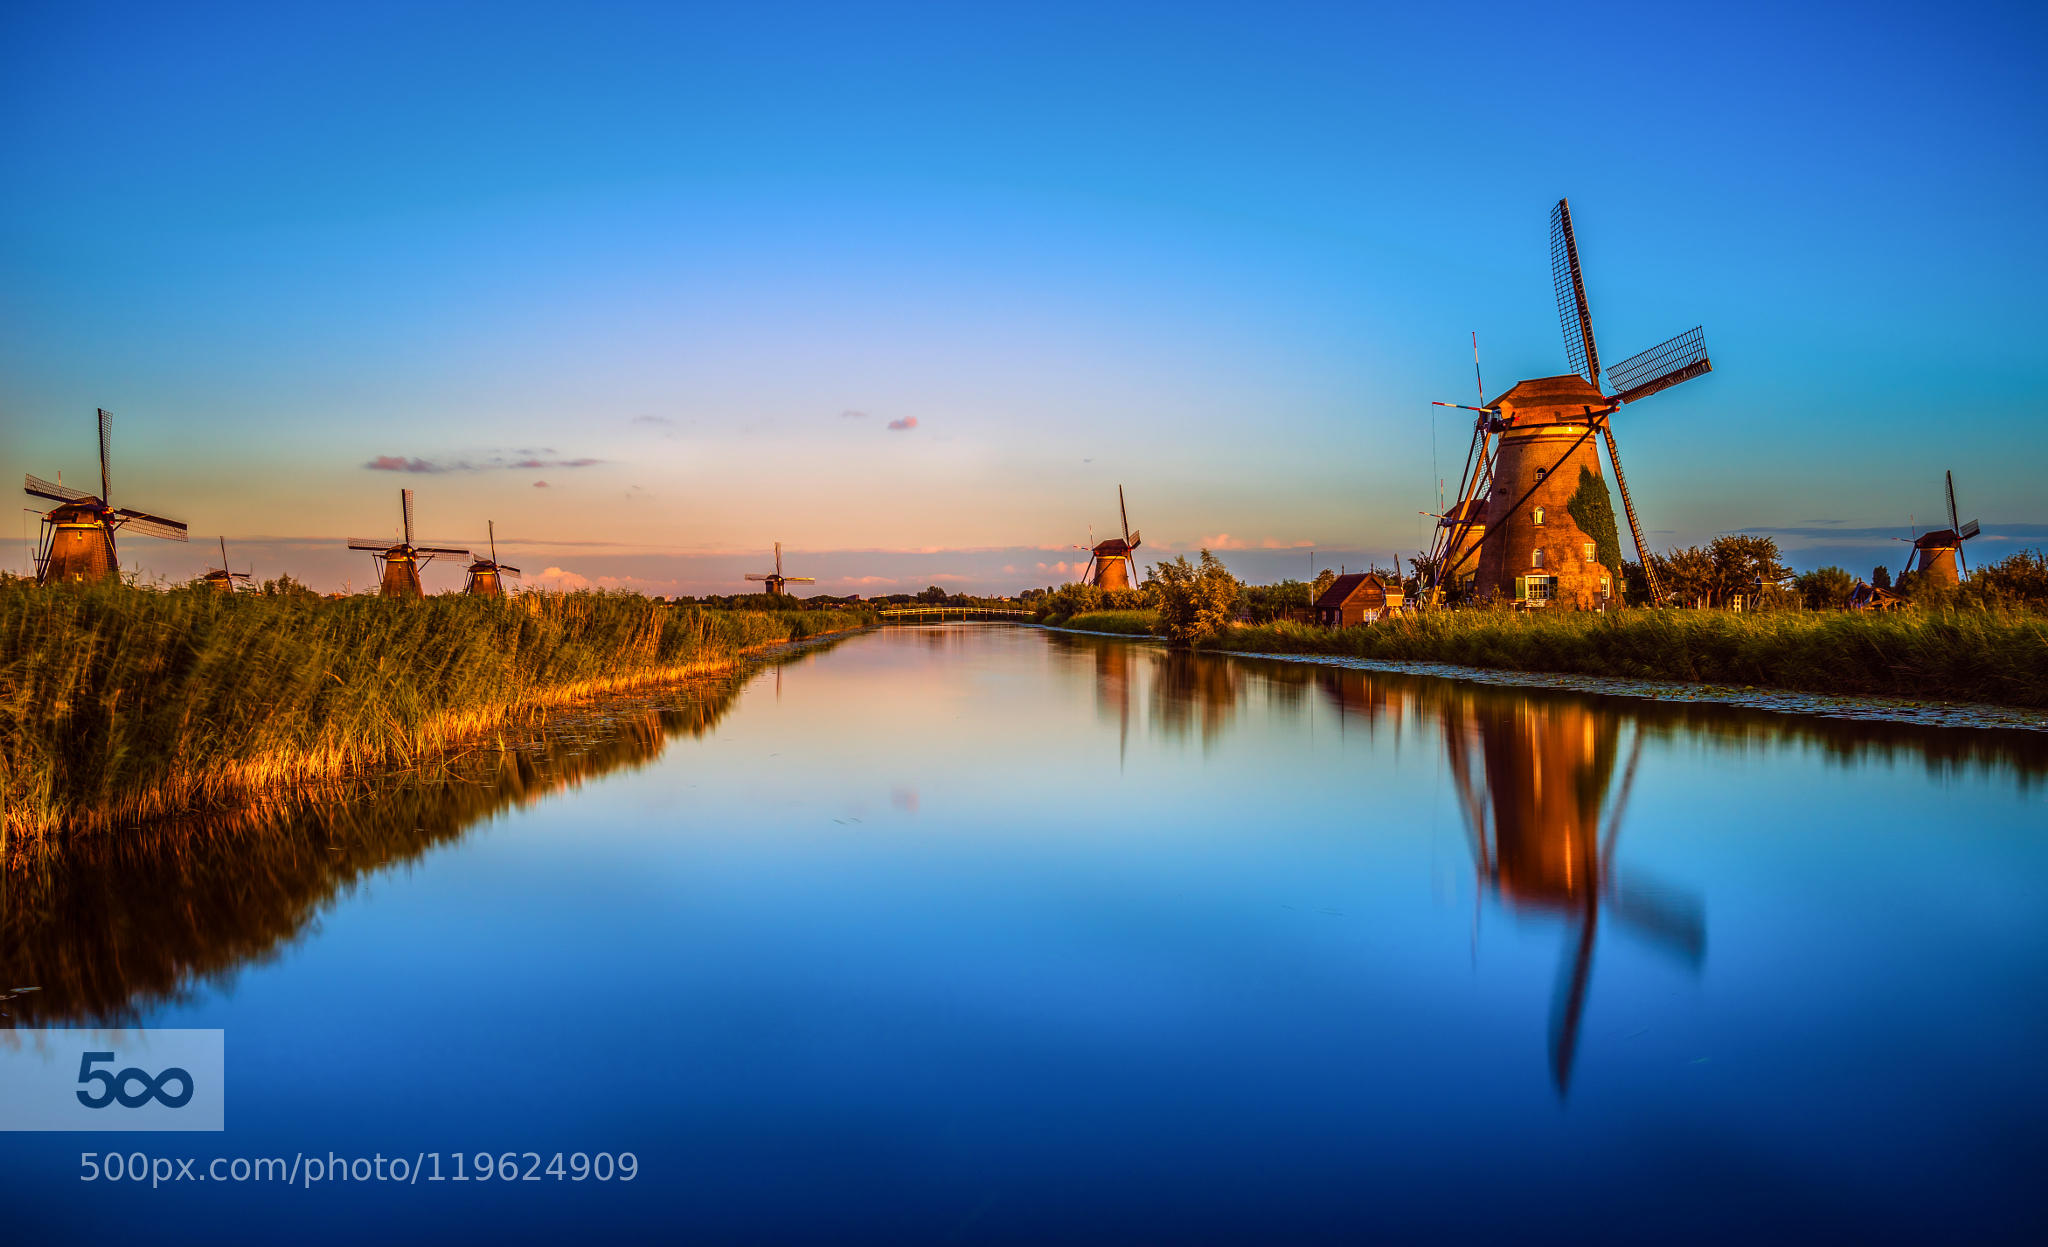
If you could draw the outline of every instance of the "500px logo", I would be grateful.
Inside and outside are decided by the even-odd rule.
[[[223,1031],[215,1030],[151,1029],[121,1031],[78,1029],[0,1031],[0,1131],[218,1131],[224,1129],[225,1071]]]
[[[117,1057],[113,1051],[89,1051],[82,1054],[78,1081],[81,1085],[98,1081],[103,1089],[97,1097],[85,1091],[75,1093],[79,1102],[89,1108],[104,1109],[117,1100],[123,1107],[138,1108],[154,1100],[172,1109],[182,1108],[192,1099],[194,1084],[188,1070],[168,1066],[153,1076],[141,1068],[132,1066],[122,1069],[118,1074],[92,1068],[96,1063],[112,1063]],[[174,1079],[181,1083],[181,1090],[174,1096],[164,1090]],[[132,1082],[139,1084],[141,1090],[131,1093],[128,1089]]]

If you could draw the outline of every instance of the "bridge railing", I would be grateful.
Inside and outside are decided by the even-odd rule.
[[[888,607],[877,612],[883,622],[925,622],[950,618],[971,619],[978,618],[1020,620],[1031,620],[1032,612],[1026,609],[952,606]]]

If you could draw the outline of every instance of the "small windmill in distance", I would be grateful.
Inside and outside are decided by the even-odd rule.
[[[235,580],[248,581],[252,579],[252,572],[231,572],[223,534],[219,539],[222,562],[220,568],[209,568],[201,579],[207,586],[220,592],[231,593],[237,588]]]
[[[1912,539],[1913,551],[1904,572],[1916,574],[1929,583],[1958,586],[1963,572],[1962,543],[1979,535],[1982,526],[1974,519],[1966,524],[1959,523],[1952,472],[1945,473],[1948,514],[1951,522],[1949,528],[1931,530]]]
[[[35,558],[37,584],[68,580],[86,582],[119,579],[119,565],[114,534],[116,529],[178,541],[189,540],[186,524],[129,508],[112,508],[109,502],[111,412],[98,408],[99,453],[102,489],[99,497],[28,474],[24,476],[26,494],[60,504],[43,515],[41,540]]]
[[[1123,535],[1121,539],[1114,537],[1092,545],[1089,566],[1082,579],[1104,590],[1120,590],[1134,588],[1138,580],[1133,573],[1133,554],[1141,543],[1141,535],[1130,530],[1123,488],[1119,484],[1119,504]]]
[[[505,596],[500,574],[523,575],[519,568],[499,563],[496,558],[495,545],[494,521],[487,521],[491,554],[488,558],[479,557],[468,566],[468,576],[464,590],[465,594],[487,596]]]
[[[748,573],[745,577],[746,581],[766,583],[765,592],[772,596],[786,596],[786,585],[792,583],[817,583],[813,577],[794,577],[784,575],[780,542],[776,541],[774,546],[775,572],[766,574]]]
[[[413,544],[413,490],[401,489],[403,538],[399,541],[371,538],[350,538],[347,544],[350,549],[369,551],[378,567],[381,579],[380,596],[391,598],[419,598],[424,596],[418,569],[438,554],[468,558],[469,550],[460,548],[417,546]]]

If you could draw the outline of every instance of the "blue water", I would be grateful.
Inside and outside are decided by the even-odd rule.
[[[995,624],[869,632],[758,673],[738,688],[577,726],[526,774],[386,795],[297,819],[305,844],[248,866],[233,834],[9,884],[7,971],[49,978],[10,1024],[217,1027],[227,1032],[228,1130],[216,1135],[0,1135],[0,1205],[23,1242],[542,1241],[572,1236],[712,1242],[1627,1241],[2039,1241],[2048,1230],[2039,1184],[2048,1094],[2048,752],[2035,738],[1844,723],[1209,656]],[[633,1153],[638,1176],[620,1181],[143,1185],[80,1182],[79,1152],[117,1149],[178,1157],[403,1156],[460,1153]]]

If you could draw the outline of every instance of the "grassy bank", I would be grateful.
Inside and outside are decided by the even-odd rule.
[[[1888,614],[1809,612],[1750,614],[1687,610],[1628,610],[1609,613],[1436,612],[1372,626],[1334,631],[1293,624],[1230,628],[1203,643],[1205,648],[1276,654],[1330,654],[1382,660],[1438,662],[1485,668],[1772,687],[1836,694],[1858,694],[1985,702],[2048,710],[2048,615],[1991,610],[1911,611]]]
[[[1143,636],[1152,635],[1157,621],[1157,612],[1148,610],[1102,610],[1078,613],[1064,618],[1053,616],[1045,620],[1049,625],[1087,631]]]
[[[10,838],[34,838],[228,801],[239,794],[411,762],[452,748],[519,713],[620,690],[675,681],[731,667],[750,650],[873,622],[867,612],[727,611],[667,607],[635,594],[531,593],[500,601],[448,596],[401,604],[365,597],[226,595],[202,589],[155,593],[110,586],[47,589],[12,579],[0,584],[0,828]]]

